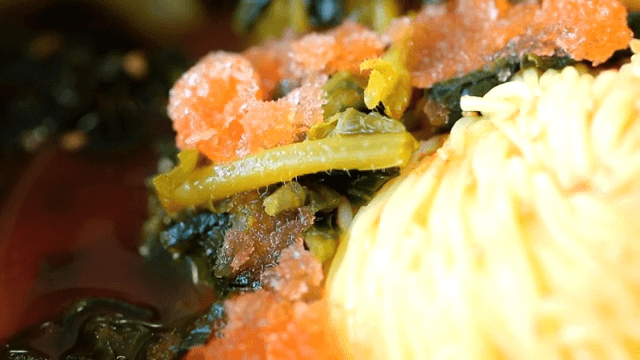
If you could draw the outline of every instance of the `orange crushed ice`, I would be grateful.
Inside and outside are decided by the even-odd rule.
[[[308,128],[322,121],[322,86],[329,75],[341,70],[359,72],[358,66],[361,61],[382,55],[385,44],[376,33],[354,22],[346,22],[335,29],[323,34],[309,34],[297,40],[286,38],[280,41],[272,41],[261,47],[251,48],[241,55],[219,51],[210,54],[203,58],[177,81],[170,93],[168,112],[177,133],[177,146],[182,150],[195,148],[215,162],[229,162],[263,150],[302,140]],[[303,84],[278,100],[269,101],[278,83],[285,78]]]
[[[252,293],[242,294],[225,301],[225,308],[228,316],[226,325],[222,330],[222,337],[214,339],[206,345],[194,348],[186,356],[186,360],[205,359],[280,359],[284,360],[305,359],[342,359],[338,342],[328,324],[327,305],[322,301],[322,266],[312,254],[303,248],[302,242],[298,240],[296,244],[282,251],[280,262],[276,267],[266,270],[262,277],[265,289]]]
[[[385,44],[378,34],[352,21],[346,21],[335,29],[321,34],[309,34],[291,44],[292,55],[296,62],[297,66],[305,71],[312,70],[317,70],[332,74],[339,71],[347,71],[354,74],[359,74],[359,64],[364,60],[381,56],[384,50]]]
[[[176,144],[182,150],[196,148],[214,162],[228,162],[262,150],[294,142],[311,126],[322,121],[322,85],[327,79],[321,76],[311,79],[285,97],[274,101],[263,101],[263,92],[259,85],[260,78],[249,61],[240,55],[215,51],[202,59],[179,79],[171,90],[168,111],[177,134]]]
[[[457,0],[438,5],[425,6],[411,22],[412,33],[408,68],[412,76],[412,85],[421,88],[428,88],[437,82],[455,76],[460,76],[486,65],[493,58],[531,53],[541,56],[567,55],[576,60],[589,60],[595,65],[603,63],[617,50],[626,48],[632,37],[632,32],[627,26],[625,7],[616,0],[552,0],[530,1],[488,0]],[[405,22],[395,22],[386,32],[392,36],[407,26]]]

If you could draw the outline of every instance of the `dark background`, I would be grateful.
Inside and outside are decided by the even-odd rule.
[[[144,180],[157,172],[157,162],[163,147],[172,142],[173,134],[164,110],[168,88],[174,79],[199,57],[213,49],[239,50],[245,46],[244,40],[231,30],[230,21],[235,1],[114,1],[0,0],[0,343],[25,327],[45,321],[78,299],[87,296],[112,297],[151,306],[158,310],[162,321],[170,321],[202,308],[211,303],[212,295],[206,288],[189,285],[184,269],[174,268],[165,259],[146,261],[138,253],[141,230],[146,214],[147,191]],[[149,67],[147,77],[133,78],[122,69],[122,60],[133,51],[143,54]]]

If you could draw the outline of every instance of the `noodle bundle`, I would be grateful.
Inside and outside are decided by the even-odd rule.
[[[377,196],[371,204],[357,215],[327,285],[333,319],[354,359],[640,359],[640,59],[637,54],[618,71],[604,71],[595,77],[577,66],[540,74],[534,69],[525,70],[511,81],[496,87],[483,97],[462,97],[461,106],[468,115],[456,123],[446,143],[410,173]]]

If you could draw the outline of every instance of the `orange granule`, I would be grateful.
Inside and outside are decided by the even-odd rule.
[[[300,80],[310,73],[319,72],[329,75],[339,71],[346,71],[356,74],[360,73],[359,64],[366,59],[382,56],[386,44],[377,33],[353,21],[347,21],[332,30],[322,33],[314,33],[308,34],[298,39],[293,39],[289,33],[280,41],[269,41],[262,45],[253,47],[243,53],[254,66],[261,78],[263,88],[269,95],[281,79]]]
[[[353,22],[346,22],[335,29],[323,34],[309,34],[297,40],[287,37],[279,41],[272,41],[263,46],[251,48],[241,55],[222,52],[211,53],[202,59],[178,80],[171,91],[168,111],[177,134],[176,144],[181,150],[195,148],[215,162],[228,162],[270,148],[301,140],[308,128],[322,120],[322,86],[328,75],[341,70],[357,72],[359,63],[365,59],[381,55],[385,45],[376,33]],[[302,85],[282,98],[269,102],[278,83],[285,78]]]
[[[363,26],[351,21],[347,21],[335,29],[322,34],[309,34],[291,44],[292,56],[298,67],[304,70],[317,70],[332,74],[338,71],[347,71],[353,73],[359,73],[359,64],[366,59],[377,57],[382,55],[385,45],[379,35]]]
[[[265,290],[260,290],[256,292],[244,294],[226,302],[226,306],[229,313],[229,322],[223,330],[223,337],[211,340],[209,344],[191,349],[185,358],[186,360],[221,359],[250,359],[289,360],[343,359],[336,340],[327,323],[326,306],[322,299],[311,303],[299,302],[293,303],[281,300],[275,294]]]
[[[411,73],[413,86],[427,88],[439,81],[478,69],[496,57],[519,55],[529,52],[538,55],[567,55],[576,60],[587,60],[597,65],[605,61],[617,50],[626,48],[633,35],[627,26],[625,7],[615,0],[561,0],[523,1],[513,6],[508,0],[457,0],[441,5],[425,6],[412,22],[410,56],[407,66]],[[396,26],[405,26],[399,21]]]
[[[222,331],[222,337],[212,339],[207,345],[194,348],[187,354],[186,359],[283,359],[341,359],[338,343],[328,323],[327,306],[322,298],[322,266],[314,256],[303,248],[302,242],[298,241],[295,245],[284,250],[276,267],[266,270],[261,279],[265,289],[252,293],[241,294],[224,302],[228,321]]]
[[[290,52],[290,47],[293,39],[288,32],[283,39],[277,40],[270,40],[259,46],[252,47],[246,50],[243,54],[253,65],[260,77],[261,81],[261,87],[264,91],[267,98],[271,98],[273,91],[281,80],[285,78],[291,77],[287,70],[290,66],[291,61]]]
[[[208,55],[202,59],[176,82],[170,93],[168,112],[177,133],[176,143],[181,150],[195,148],[215,162],[224,162],[231,161],[262,150],[296,141],[310,126],[322,121],[322,93],[321,86],[327,79],[321,76],[307,79],[303,85],[277,101],[263,101],[263,91],[259,85],[260,77],[248,60],[240,55],[223,52],[216,52]]]

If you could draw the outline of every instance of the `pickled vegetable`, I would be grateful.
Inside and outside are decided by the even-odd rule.
[[[0,358],[7,359],[41,360],[56,359],[74,360],[85,359],[158,359],[169,360],[178,359],[194,346],[205,343],[212,333],[223,327],[224,309],[221,303],[215,302],[208,310],[190,316],[169,324],[158,323],[156,310],[128,303],[117,299],[99,298],[85,298],[76,302],[68,308],[56,319],[29,328],[0,347]]]
[[[165,174],[160,174],[153,179],[153,184],[158,194],[161,194],[158,197],[161,203],[165,208],[169,205],[166,200],[177,188],[180,184],[186,180],[191,173],[195,170],[198,160],[199,154],[197,150],[192,149],[188,150],[184,150],[177,155],[179,161],[177,166]]]
[[[319,140],[311,140],[264,151],[258,154],[244,158],[228,164],[213,165],[205,168],[196,169],[186,180],[176,187],[180,179],[173,179],[169,174],[157,176],[153,183],[171,183],[171,187],[158,188],[158,195],[165,207],[170,211],[175,211],[183,207],[223,199],[235,193],[258,188],[271,184],[287,181],[301,175],[337,169],[373,170],[406,165],[417,146],[417,142],[408,132],[399,133],[341,136],[335,136]],[[175,188],[175,191],[166,191]]]
[[[271,0],[240,0],[235,11],[233,25],[236,31],[243,32],[248,30],[255,25],[259,18],[265,11]]]
[[[318,124],[310,129],[308,136],[310,140],[320,139],[332,136],[363,134],[375,134],[398,133],[406,131],[404,125],[400,122],[381,115],[375,112],[367,114],[357,111],[351,108],[341,113],[336,114],[323,123]]]
[[[323,98],[326,102],[322,107],[325,120],[337,113],[342,112],[350,108],[363,111],[367,109],[364,100],[364,86],[363,81],[357,77],[345,71],[340,71],[329,78],[329,79],[322,88],[324,93]]]
[[[318,259],[323,264],[333,257],[337,248],[337,242],[335,234],[313,227],[304,233],[304,241],[310,252],[314,254]]]
[[[392,20],[400,15],[400,6],[402,2],[391,0],[350,0],[348,5],[348,9],[352,18],[356,18],[359,23],[370,25],[376,31],[381,32],[385,30]]]
[[[311,25],[307,16],[305,2],[304,0],[275,0],[267,1],[263,0],[253,1],[240,1],[235,15],[233,24],[236,31],[245,32],[252,29],[252,41],[260,41],[272,38],[277,38],[281,36],[288,27],[298,34],[303,33],[311,29]]]
[[[468,73],[463,76],[455,77],[437,83],[424,92],[428,102],[424,108],[431,124],[441,129],[450,129],[456,121],[462,117],[462,111],[460,107],[460,99],[462,95],[483,96],[492,88],[504,82],[521,69],[531,67],[537,67],[544,70],[551,69],[559,69],[576,62],[565,56],[537,56],[533,54],[525,54],[521,57],[517,56],[506,58],[499,58],[480,69]]]
[[[212,287],[218,296],[223,297],[233,292],[254,290],[260,287],[260,276],[264,269],[277,263],[280,252],[291,245],[297,239],[313,224],[314,216],[306,207],[298,207],[272,215],[266,214],[264,200],[269,197],[269,190],[261,192],[257,191],[239,192],[210,208],[202,207],[187,207],[171,216],[165,215],[155,233],[149,234],[145,240],[143,253],[150,253],[161,246],[172,255],[172,259],[187,263],[191,269],[192,281],[197,284],[204,284]]]
[[[288,27],[296,33],[320,30],[335,26],[347,19],[355,20],[362,24],[370,27],[380,33],[386,29],[393,19],[400,15],[401,10],[416,9],[416,2],[405,2],[394,0],[240,0],[236,10],[233,24],[236,31],[243,33],[250,32],[253,41],[261,41],[275,37],[280,37]]]
[[[407,28],[397,34],[394,39],[392,46],[382,58],[366,60],[359,65],[361,70],[371,70],[367,86],[364,93],[366,105],[372,110],[381,104],[385,114],[395,119],[400,119],[409,104],[412,92],[411,75],[406,67],[411,29]]]
[[[273,217],[283,211],[295,209],[304,205],[307,198],[307,190],[297,182],[293,181],[285,184],[264,200],[265,212]]]
[[[248,191],[234,195],[229,199],[227,209],[233,222],[232,227],[226,233],[222,246],[214,250],[216,254],[216,260],[210,270],[213,277],[219,279],[233,279],[233,287],[242,290],[254,290],[261,285],[260,277],[264,270],[277,264],[281,256],[281,252],[292,245],[313,223],[313,216],[306,208],[302,207],[288,211],[284,211],[272,216],[266,213],[264,203],[265,193],[257,191]]]
[[[360,65],[361,70],[365,70],[372,69],[368,85],[365,91],[365,102],[369,108],[374,108],[381,102],[384,106],[384,110],[387,115],[395,119],[399,119],[408,105],[411,95],[412,87],[410,81],[410,74],[406,69],[383,59],[371,59],[364,62]]]
[[[325,27],[337,26],[343,19],[345,15],[345,10],[343,1],[339,0],[312,0],[308,11],[312,22],[314,26],[322,28]]]
[[[340,194],[330,187],[318,184],[313,184],[312,186],[308,186],[309,190],[308,197],[308,204],[306,205],[310,212],[314,213],[314,214],[320,211],[326,211],[334,209],[338,207],[340,200]]]
[[[391,179],[400,175],[400,168],[395,167],[371,171],[348,170],[333,170],[327,173],[317,173],[312,175],[315,181],[337,193],[339,197],[332,197],[332,208],[337,208],[341,201],[342,197],[346,197],[350,204],[354,206],[361,206],[367,204],[382,186]],[[310,195],[311,200],[313,195]]]

